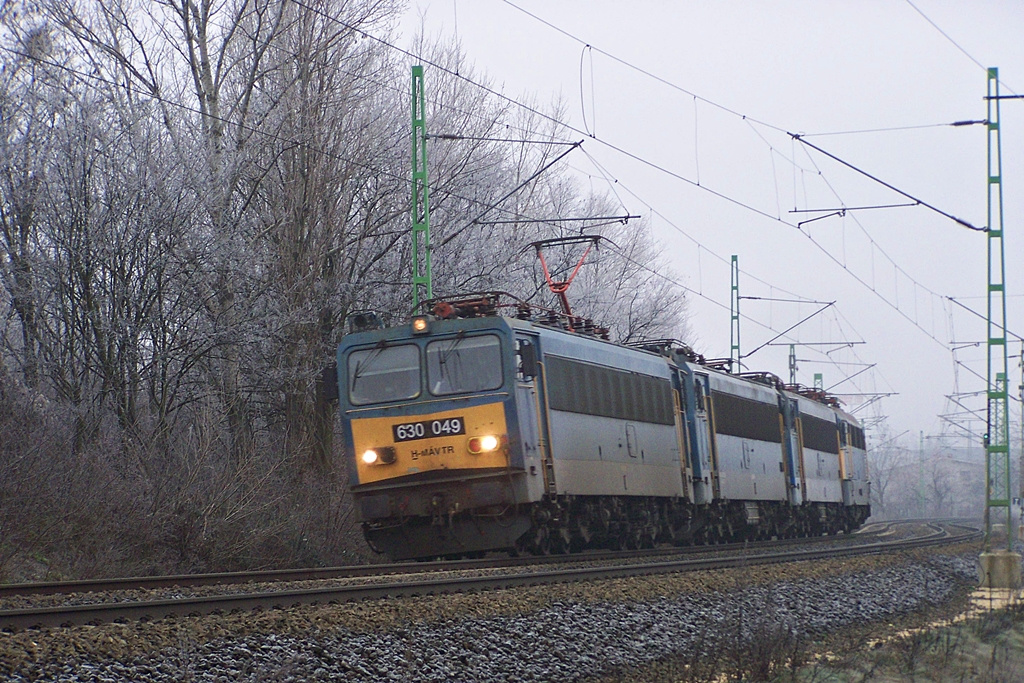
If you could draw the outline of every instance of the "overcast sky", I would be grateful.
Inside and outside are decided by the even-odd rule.
[[[908,200],[786,135],[791,132],[942,211],[980,227],[986,226],[986,135],[984,126],[940,125],[986,118],[986,65],[1000,68],[1001,94],[1024,93],[1024,2],[921,0],[675,2],[588,0],[414,0],[401,28],[407,45],[421,24],[429,34],[459,41],[470,62],[511,98],[564,105],[564,122],[594,135],[567,163],[598,191],[608,189],[610,177],[626,211],[649,218],[680,283],[688,287],[694,345],[711,357],[729,356],[729,255],[738,254],[741,279],[741,301],[744,354],[816,311],[817,304],[765,301],[798,297],[837,304],[783,338],[810,343],[856,341],[865,343],[824,354],[831,347],[799,346],[799,382],[810,385],[816,371],[862,420],[886,417],[891,435],[909,430],[903,443],[916,446],[918,434],[961,433],[938,416],[958,409],[946,400],[949,393],[982,391],[986,354],[984,345],[957,350],[958,382],[950,342],[969,344],[985,340],[985,323],[946,297],[984,313],[987,237],[923,207],[853,210],[796,227],[798,222],[825,215],[802,210],[901,204]],[[1004,100],[1001,105],[1009,329],[1024,333],[1024,100]],[[788,346],[770,346],[746,359],[749,369],[768,370],[788,380]],[[984,398],[967,396],[962,402],[984,415]],[[1019,358],[1010,358],[1012,388],[1020,384]],[[865,396],[874,392],[895,394],[858,409]],[[863,363],[878,365],[848,381]],[[1019,423],[1020,402],[1011,403],[1011,413]]]

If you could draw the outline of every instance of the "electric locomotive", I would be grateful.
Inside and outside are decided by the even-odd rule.
[[[369,545],[395,559],[474,556],[490,550],[539,553],[576,551],[586,547],[644,547],[660,542],[686,543],[833,533],[858,527],[870,514],[863,432],[855,419],[821,396],[784,386],[770,375],[738,376],[714,368],[679,343],[656,342],[637,349],[612,343],[590,321],[516,306],[514,316],[499,315],[500,295],[491,293],[459,301],[435,303],[431,313],[386,330],[363,321],[363,329],[345,336],[338,349],[338,383],[352,494]]]

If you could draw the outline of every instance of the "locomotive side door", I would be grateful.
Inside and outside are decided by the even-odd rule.
[[[849,506],[853,504],[853,470],[851,437],[849,424],[844,420],[838,417],[836,419],[839,435],[840,463],[840,478],[844,505]]]
[[[711,397],[708,375],[694,373],[694,384],[696,440],[697,451],[701,460],[704,477],[701,483],[703,487],[704,501],[699,500],[699,495],[697,502],[711,502],[719,497],[719,487],[716,444],[712,432]],[[697,482],[695,481],[695,495],[697,495]]]
[[[802,456],[800,452],[800,442],[797,422],[799,414],[799,404],[797,400],[780,395],[779,401],[783,417],[783,437],[785,452],[786,475],[789,503],[794,506],[798,506],[803,503],[802,462]]]
[[[536,335],[517,333],[515,341],[517,369],[515,387],[516,410],[518,417],[520,438],[522,442],[528,499],[532,501],[541,499],[545,489],[546,472],[545,468],[549,445],[544,437],[542,399],[538,387],[540,380],[540,371],[538,339]]]
[[[676,435],[680,457],[680,463],[685,499],[696,503],[694,489],[695,480],[699,478],[700,459],[694,443],[692,419],[693,409],[692,403],[688,399],[688,390],[693,389],[688,384],[688,375],[676,368],[673,372],[673,398],[675,406]]]

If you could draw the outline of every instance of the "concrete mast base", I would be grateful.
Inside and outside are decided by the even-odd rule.
[[[981,587],[988,588],[1017,589],[1022,586],[1022,557],[1019,553],[1015,553],[1004,550],[982,552],[979,557],[979,576]]]

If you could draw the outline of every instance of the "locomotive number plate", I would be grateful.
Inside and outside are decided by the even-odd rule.
[[[444,419],[430,420],[393,425],[393,435],[395,443],[422,439],[465,434],[465,425],[463,417],[453,417]]]

